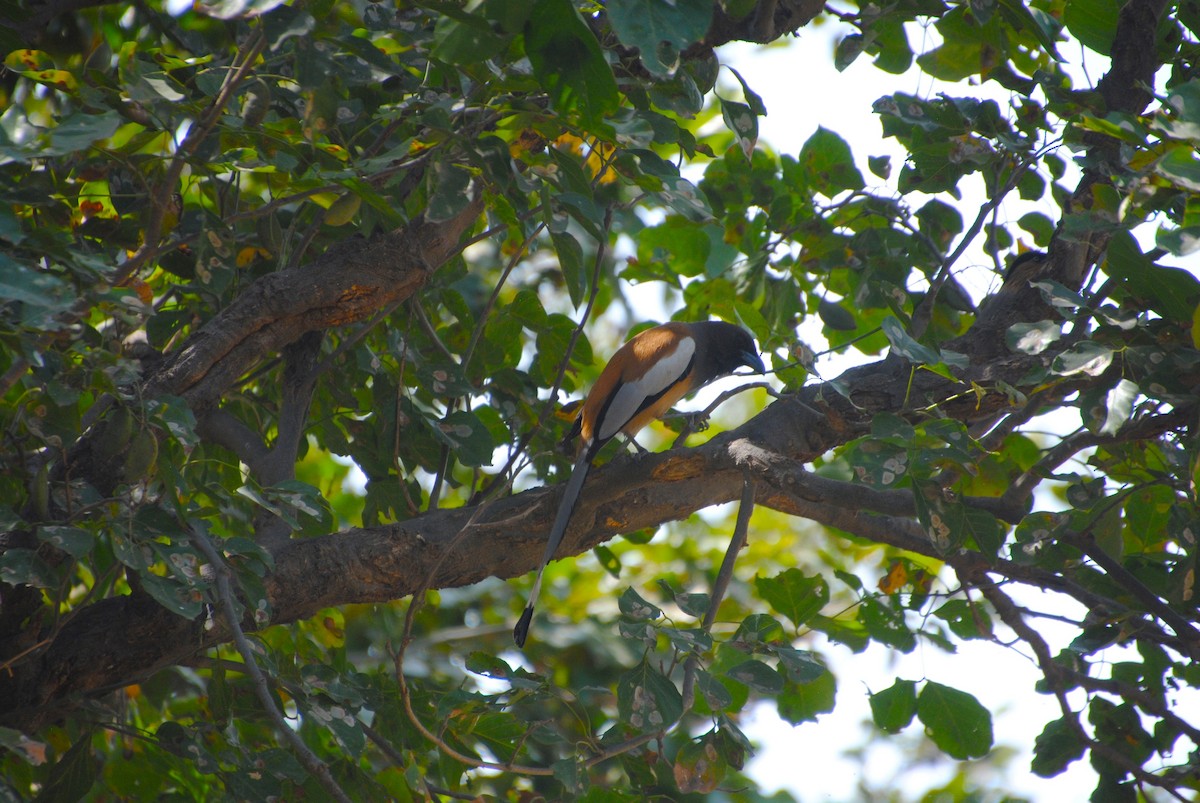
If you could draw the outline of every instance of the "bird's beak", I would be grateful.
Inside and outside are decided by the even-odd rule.
[[[766,368],[759,354],[752,351],[746,351],[739,354],[742,360],[742,364],[752,369],[755,373],[766,374]]]

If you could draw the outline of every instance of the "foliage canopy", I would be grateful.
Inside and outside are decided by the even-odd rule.
[[[0,203],[0,460],[0,740],[7,797],[396,798],[491,795],[618,800],[749,792],[742,714],[764,700],[794,725],[814,721],[837,703],[836,663],[871,646],[945,651],[975,639],[1028,654],[1059,710],[1034,741],[1032,772],[1049,778],[1084,760],[1096,771],[1096,799],[1181,798],[1200,788],[1200,728],[1176,709],[1200,687],[1200,620],[1196,599],[1200,280],[1171,264],[1200,250],[1200,6],[1193,0],[895,1],[883,5],[785,0],[366,2],[227,0],[190,6],[49,0],[29,3],[1,31]],[[522,658],[508,642],[528,573],[536,566],[568,459],[555,446],[568,425],[558,401],[586,390],[621,329],[643,325],[649,297],[683,321],[720,317],[750,329],[773,370],[772,386],[740,397],[746,424],[637,458],[609,451],[588,484],[563,550],[548,576],[547,610]],[[767,43],[840,23],[834,61],[940,80],[943,94],[889,93],[868,110],[909,154],[903,164],[853,150],[841,133],[820,126],[794,155],[757,143],[764,101],[720,56],[726,42]],[[960,767],[957,795],[970,792],[967,761],[995,755],[992,714],[967,688],[900,676],[869,696],[878,737],[917,730]],[[797,329],[806,318],[859,367],[821,378]],[[712,582],[733,531],[749,536],[728,589]],[[1072,57],[1084,47],[1111,60],[1092,86]],[[740,518],[710,515],[656,531],[717,503],[739,501]]]

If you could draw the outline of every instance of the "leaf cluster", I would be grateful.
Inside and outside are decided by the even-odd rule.
[[[1196,601],[1200,280],[1174,264],[1200,250],[1200,19],[1194,4],[905,0],[822,11],[822,4],[531,0],[401,4],[227,0],[190,7],[106,4],[13,24],[0,81],[0,425],[0,667],[0,762],[13,795],[381,799],[484,795],[608,800],[753,796],[745,715],[764,702],[797,727],[833,712],[851,684],[845,660],[877,645],[905,655],[925,644],[949,665],[968,639],[1031,655],[1058,710],[1032,745],[1034,774],[1049,778],[1087,757],[1100,800],[1187,794],[1199,785],[1200,732],[1177,708],[1199,686],[1200,616]],[[649,297],[679,320],[735,320],[754,334],[774,375],[772,391],[744,397],[745,426],[688,449],[635,459],[607,452],[583,497],[569,549],[592,556],[547,571],[547,625],[523,656],[506,641],[520,590],[502,582],[534,567],[554,498],[534,486],[558,480],[571,462],[556,446],[572,422],[560,399],[579,395],[617,344],[611,330],[643,327]],[[906,160],[856,153],[848,137],[822,125],[792,155],[757,142],[766,102],[719,54],[728,40],[772,41],[816,19],[847,25],[832,56],[839,70],[865,58],[889,75],[915,68],[948,91],[885,94],[871,110]],[[869,698],[880,739],[917,724],[948,759],[1004,761],[977,687],[901,677]],[[757,510],[729,589],[713,581],[732,527],[723,513],[697,517],[655,536],[658,526],[744,493]],[[830,348],[868,364],[816,380],[807,318]],[[1083,87],[1070,55],[1080,45],[1112,59],[1103,80]]]

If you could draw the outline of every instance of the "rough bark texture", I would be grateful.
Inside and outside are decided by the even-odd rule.
[[[873,414],[942,402],[944,414],[966,421],[988,418],[1008,407],[1003,393],[948,401],[968,388],[891,358],[846,372],[836,383],[849,391],[847,399],[829,384],[812,386],[778,400],[740,428],[718,436],[699,447],[648,455],[619,457],[590,476],[559,555],[577,555],[615,535],[683,519],[702,508],[739,498],[744,469],[761,477],[759,503],[797,514],[797,498],[769,476],[782,467],[796,467],[866,432]],[[276,570],[268,579],[274,623],[295,622],[331,605],[398,600],[423,588],[460,587],[491,577],[519,577],[536,568],[561,489],[541,487],[487,504],[483,509],[439,510],[396,525],[352,530],[324,537],[289,542],[275,554]],[[176,617],[145,596],[105,599],[80,611],[61,631],[51,647],[35,660],[19,665],[0,689],[0,714],[9,723],[32,729],[55,717],[59,706],[72,704],[75,697],[119,687],[227,639],[229,633]],[[976,345],[991,350],[993,333],[1037,310],[1039,294],[1027,285],[1011,289],[1017,304],[993,306],[1003,320],[985,319],[978,342],[969,336],[956,346],[970,355]],[[985,383],[999,378],[1014,384],[1041,358],[1011,354],[1006,359],[980,363],[965,379]],[[229,339],[200,332],[189,353],[220,356]],[[212,369],[190,383],[177,379],[184,394],[205,386]],[[860,506],[857,490],[846,487],[845,508]],[[909,540],[903,546],[936,555],[930,544]],[[240,321],[265,320],[231,308],[229,315]],[[339,319],[339,312],[326,309],[325,319]],[[265,327],[248,324],[242,330],[252,333]],[[172,365],[196,364],[179,358]],[[182,371],[169,376],[196,376]]]

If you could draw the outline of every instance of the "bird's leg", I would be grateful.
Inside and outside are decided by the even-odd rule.
[[[702,410],[689,412],[672,410],[666,415],[678,418],[682,420],[687,431],[695,433],[707,430],[709,426],[710,415],[708,411]]]
[[[632,436],[624,435],[622,433],[622,438],[626,441],[628,445],[632,446],[638,456],[649,453],[649,451],[644,447]]]

